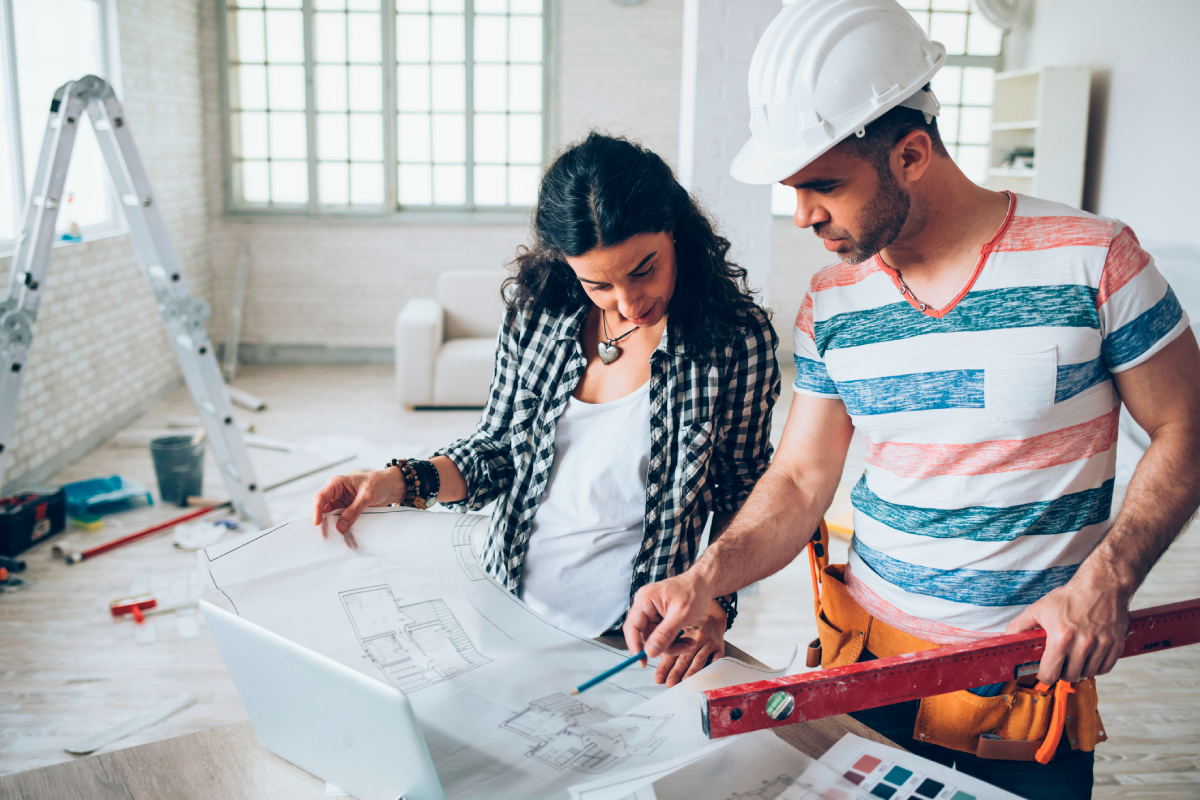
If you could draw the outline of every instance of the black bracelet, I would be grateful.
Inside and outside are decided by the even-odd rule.
[[[738,598],[736,591],[729,595],[715,598],[717,603],[723,608],[727,615],[726,632],[731,628],[737,616],[738,612],[737,604]]]
[[[430,461],[393,459],[384,468],[395,467],[399,469],[405,484],[405,498],[399,505],[425,510],[437,502],[437,496],[440,490],[440,477],[434,465]]]
[[[426,489],[424,496],[429,504],[435,502],[440,490],[440,476],[435,466],[429,460],[412,460],[408,462],[415,468],[421,480],[422,486]]]

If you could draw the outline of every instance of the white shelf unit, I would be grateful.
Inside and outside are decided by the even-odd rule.
[[[1008,190],[1077,207],[1081,206],[1086,152],[1090,82],[1090,69],[1082,66],[1060,66],[1027,69],[996,74],[987,187],[998,190]],[[1031,147],[1034,152],[1032,169],[1004,167],[1005,152],[1017,147]]]

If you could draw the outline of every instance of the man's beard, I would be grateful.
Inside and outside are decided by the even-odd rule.
[[[814,225],[814,233],[823,238],[842,238],[849,247],[848,252],[838,252],[839,259],[850,264],[858,264],[874,256],[897,238],[907,220],[911,205],[911,196],[901,188],[886,164],[879,172],[879,188],[870,203],[861,211],[858,225],[863,232],[858,238],[850,236],[848,231],[840,232]]]

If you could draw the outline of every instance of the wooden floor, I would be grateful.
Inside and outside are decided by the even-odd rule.
[[[25,577],[39,582],[25,593],[0,594],[0,774],[74,759],[62,747],[185,692],[196,694],[198,703],[169,720],[106,748],[110,750],[243,720],[246,716],[206,629],[198,639],[182,640],[174,615],[147,618],[155,626],[156,642],[139,646],[131,622],[110,620],[107,602],[150,580],[164,581],[195,568],[195,555],[173,549],[169,533],[70,567],[51,559],[48,542],[27,552]],[[258,433],[303,446],[293,453],[251,449],[261,483],[265,485],[352,454],[357,460],[338,468],[377,467],[391,457],[424,453],[472,430],[478,412],[403,412],[395,402],[391,367],[244,368],[237,384],[269,402],[265,413],[239,412],[240,418],[253,420]],[[1126,660],[1100,681],[1101,711],[1110,740],[1097,750],[1096,798],[1200,798],[1200,646]],[[799,560],[743,595],[731,641],[773,667],[784,664],[794,648],[816,637],[807,564]],[[1200,525],[1195,525],[1157,566],[1135,601],[1137,608],[1200,595]],[[148,451],[104,446],[57,476],[59,483],[116,473],[155,486]],[[93,534],[71,533],[65,536],[87,547],[178,514],[180,510],[157,505],[106,518],[106,529]],[[278,521],[306,515],[313,494],[332,472],[324,472],[268,495],[274,519]],[[131,427],[163,427],[169,414],[194,414],[187,393],[180,390]],[[856,441],[845,475],[857,478],[864,448]],[[224,493],[214,465],[207,466],[206,495]],[[776,413],[776,441],[791,398],[786,388]],[[839,494],[832,512],[848,509],[848,483]],[[834,541],[833,559],[844,559],[846,544]]]

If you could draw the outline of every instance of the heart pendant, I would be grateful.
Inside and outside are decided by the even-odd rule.
[[[613,363],[621,354],[620,348],[613,344],[602,341],[598,343],[598,354],[602,362],[606,365]]]

